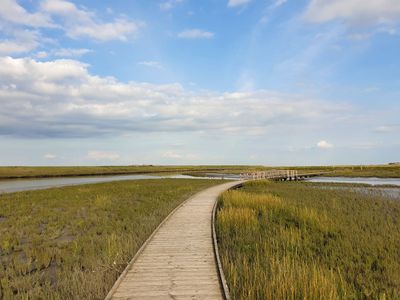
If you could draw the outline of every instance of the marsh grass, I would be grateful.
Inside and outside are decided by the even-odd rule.
[[[252,171],[265,169],[265,167],[255,166],[191,166],[168,166],[145,165],[141,166],[81,166],[61,167],[57,166],[53,167],[27,167],[23,166],[5,167],[0,167],[0,179],[23,178],[44,178],[48,177],[83,176],[118,175],[129,174],[178,174],[194,172],[228,172],[239,173],[245,170],[250,170]]]
[[[217,233],[223,267],[233,299],[400,299],[400,201],[387,199],[375,194],[358,193],[347,190],[320,189],[321,184],[289,183],[249,182],[240,190],[226,192],[220,198],[217,216]]]
[[[308,173],[329,172],[323,175],[329,177],[367,177],[390,178],[400,178],[400,164],[394,165],[366,165],[332,166],[294,167],[286,167],[286,168],[297,170],[300,172]]]
[[[198,191],[221,182],[208,180],[186,180],[168,179],[166,180],[150,180],[115,182],[0,195],[0,299],[103,299],[119,275],[146,239],[158,225],[174,208],[191,195]]]
[[[22,166],[6,167],[0,167],[0,179],[21,178],[35,178],[50,177],[73,176],[87,176],[137,174],[185,174],[197,176],[203,176],[208,173],[221,173],[238,174],[244,172],[264,171],[271,169],[293,169],[297,170],[301,173],[311,173],[328,172],[324,176],[362,177],[391,177],[400,178],[400,165],[376,165],[354,166],[323,166],[301,167],[278,167],[252,166],[238,165],[234,166],[224,165],[219,166],[215,165],[203,166],[162,166],[145,165],[141,166],[94,166],[86,167],[82,166],[64,167],[26,167]]]

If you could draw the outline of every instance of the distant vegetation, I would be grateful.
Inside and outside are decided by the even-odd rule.
[[[167,215],[184,200],[196,192],[222,182],[207,180],[148,180],[115,182],[0,195],[0,299],[103,299],[127,264],[150,234]]]
[[[301,183],[270,183],[262,181],[246,183],[243,189],[224,193],[221,197],[217,214],[217,233],[223,267],[233,299],[400,299],[400,201],[387,199],[377,193],[359,193],[346,189],[326,188],[325,184]]]
[[[102,175],[139,174],[155,174],[159,173],[164,174],[170,173],[203,176],[207,173],[223,173],[238,174],[242,172],[247,172],[260,171],[272,169],[295,169],[306,173],[327,172],[324,176],[366,177],[393,177],[400,178],[400,165],[396,164],[392,165],[386,165],[354,166],[324,166],[302,167],[277,167],[255,166],[211,166],[155,166],[151,165],[137,166],[106,166],[84,167],[80,166],[72,167],[0,167],[0,179],[13,178],[55,177],[60,176],[79,176]]]
[[[323,175],[325,176],[336,177],[367,177],[396,178],[400,178],[400,165],[391,165],[382,165],[348,166],[325,166],[303,167],[290,167],[290,169],[296,169],[300,172],[311,172],[309,173],[318,172],[330,172]]]
[[[317,173],[324,174],[321,176],[330,177],[361,177],[400,178],[400,164],[389,164],[387,165],[369,165],[337,166],[308,166],[304,167],[300,166],[270,167],[262,166],[252,166],[254,167],[246,166],[241,166],[237,168],[225,172],[235,174],[243,172],[263,171],[272,169],[279,170],[281,169],[286,170],[298,170],[300,174]],[[198,171],[190,173],[192,175],[196,175],[200,176],[205,174],[203,171],[199,170]]]
[[[160,166],[146,165],[144,166],[101,166],[85,167],[81,166],[63,167],[22,167],[18,166],[14,167],[0,167],[0,179],[13,178],[23,178],[46,177],[75,176],[106,175],[138,174],[176,173],[201,172],[214,172],[239,173],[243,170],[262,170],[264,167],[254,166]]]

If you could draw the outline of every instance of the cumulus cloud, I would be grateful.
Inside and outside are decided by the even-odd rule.
[[[134,22],[123,18],[118,18],[110,22],[103,22],[99,21],[99,17],[93,12],[82,8],[78,8],[74,3],[64,0],[44,0],[41,5],[41,10],[48,14],[61,19],[62,23],[62,27],[65,31],[68,37],[75,38],[83,38],[88,37],[99,41],[120,40],[127,40],[129,36],[136,33],[143,24],[138,22]]]
[[[119,159],[120,158],[119,154],[118,154],[114,152],[100,151],[95,150],[93,151],[89,151],[87,155],[87,159],[92,160],[105,160],[114,161]]]
[[[0,17],[0,55],[4,55],[21,54],[33,51],[42,44],[46,43],[48,39],[43,38],[40,33],[40,29],[43,27],[57,27],[52,21],[50,17],[40,12],[35,13],[31,13],[27,11],[14,0],[5,0],[1,2]]]
[[[339,19],[352,24],[359,24],[372,25],[392,23],[400,21],[400,1],[396,0],[311,0],[305,15],[306,19],[312,22],[327,22]]]
[[[39,44],[33,41],[28,41],[8,40],[3,40],[1,41],[0,42],[0,54],[4,55],[5,54],[9,55],[10,54],[16,54],[25,53],[34,50],[38,45]]]
[[[138,33],[140,28],[144,26],[143,22],[138,22],[130,20],[124,17],[118,17],[109,21],[104,21],[96,13],[85,8],[78,7],[73,3],[66,0],[46,0],[42,1],[39,7],[34,7],[33,12],[29,12],[15,0],[2,0],[0,12],[0,31],[1,35],[0,42],[0,55],[10,55],[27,53],[35,50],[49,43],[55,43],[51,38],[43,37],[41,34],[44,28],[50,28],[64,31],[67,36],[74,39],[87,38],[102,42],[113,40],[118,40],[125,41],[134,36]],[[83,55],[83,49],[78,49],[75,51],[71,49],[62,49],[63,53],[62,57],[77,57]]]
[[[266,91],[221,93],[213,92],[196,92],[190,91],[177,84],[162,85],[132,82],[123,83],[111,77],[103,77],[91,75],[88,70],[88,65],[75,60],[62,59],[53,61],[42,62],[29,58],[19,59],[8,57],[0,57],[0,131],[0,135],[31,137],[86,137],[106,135],[120,135],[136,132],[201,132],[217,134],[242,135],[258,135],[263,134],[275,126],[298,124],[318,124],[324,119],[334,120],[346,114],[347,108],[337,104],[309,99],[298,96],[280,94]]]
[[[179,38],[188,39],[210,39],[214,37],[214,33],[207,31],[199,29],[189,29],[181,32],[178,35]]]
[[[8,36],[0,40],[0,55],[4,55],[19,54],[26,53],[34,50],[40,46],[40,42],[41,38],[40,34],[34,30],[13,29],[15,28],[2,31],[3,35]]]
[[[228,7],[233,7],[242,6],[247,4],[252,1],[250,0],[229,0],[228,3]]]
[[[0,20],[20,25],[25,25],[31,27],[55,27],[55,26],[50,17],[42,12],[28,13],[23,7],[18,4],[16,0],[2,0],[1,3],[0,16]]]
[[[329,149],[333,148],[333,144],[331,144],[324,140],[322,140],[317,143],[317,147],[321,149]]]

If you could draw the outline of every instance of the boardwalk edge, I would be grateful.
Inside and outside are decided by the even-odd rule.
[[[216,262],[217,267],[217,271],[220,285],[223,295],[224,300],[231,300],[229,288],[227,284],[220,257],[216,232],[215,226],[216,214],[218,204],[219,200],[218,196],[215,202],[212,213],[212,224],[211,224],[214,254]],[[227,190],[231,190],[239,188],[243,186],[243,182],[241,182],[236,185],[235,185]]]

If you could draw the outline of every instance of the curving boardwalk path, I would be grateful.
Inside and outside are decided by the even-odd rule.
[[[228,189],[238,184],[240,182],[232,182],[209,188],[195,195],[178,208],[159,228],[144,247],[113,287],[106,299],[207,299],[214,300],[223,299],[217,269],[213,247],[211,226],[213,206],[219,194]]]

